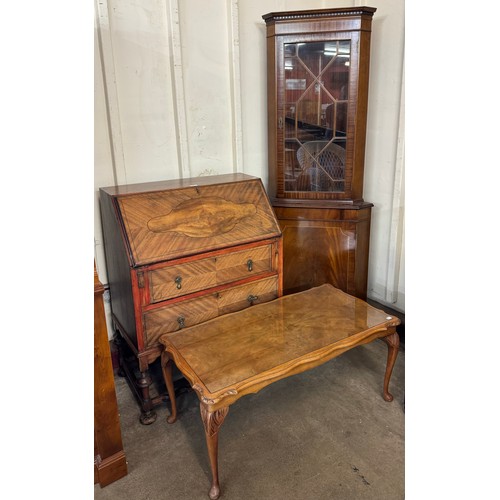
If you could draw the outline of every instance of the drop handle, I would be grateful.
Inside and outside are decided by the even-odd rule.
[[[259,298],[258,296],[250,294],[247,298],[247,301],[251,303],[249,304],[253,304],[253,302],[258,300]]]
[[[179,316],[177,319],[178,325],[179,323],[179,328],[181,329],[185,327],[185,317],[183,316]]]
[[[248,259],[247,264],[247,268],[250,273],[253,269],[253,263],[252,259]]]
[[[182,278],[181,276],[177,276],[174,281],[176,284],[177,289],[181,289],[182,287]]]

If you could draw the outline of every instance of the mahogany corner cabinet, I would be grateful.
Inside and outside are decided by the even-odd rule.
[[[363,200],[363,190],[371,31],[372,18],[376,9],[371,7],[278,12],[264,15],[267,30],[268,112],[268,145],[269,195],[283,234],[284,294],[292,293],[328,283],[362,299],[366,299],[371,211],[373,204]]]
[[[126,377],[141,406],[141,422],[148,425],[157,419],[154,407],[166,400],[166,390],[151,391],[155,371],[149,368],[160,356],[162,348],[158,340],[162,335],[195,325],[223,314],[236,311],[280,297],[282,293],[282,239],[280,229],[261,180],[244,174],[229,174],[168,181],[100,188],[101,212],[113,324],[119,352],[120,370]],[[163,381],[160,370],[157,376]]]

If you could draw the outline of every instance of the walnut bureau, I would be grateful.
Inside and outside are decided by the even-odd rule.
[[[383,396],[386,401],[392,401],[393,397],[389,392],[389,383],[399,347],[399,339],[396,328],[400,320],[372,307],[362,300],[347,294],[328,283],[296,294],[291,294],[246,310],[218,317],[201,325],[194,326],[183,331],[163,335],[160,340],[165,347],[162,357],[162,366],[167,387],[171,395],[172,411],[168,423],[175,423],[177,413],[172,381],[173,362],[187,378],[200,399],[200,410],[206,438],[212,473],[212,482],[209,495],[212,500],[218,499],[220,492],[218,473],[218,433],[231,405],[244,395],[257,392],[271,383],[316,367],[337,356],[357,346],[382,338],[388,344],[388,355],[383,387]]]
[[[153,381],[150,366],[162,354],[159,339],[164,333],[176,331],[211,319],[219,315],[236,311],[282,296],[282,245],[281,232],[268,198],[260,179],[243,174],[230,174],[178,180],[100,188],[100,200],[108,280],[110,291],[113,326],[119,350],[120,366],[141,405],[141,422],[148,425],[157,419],[154,407],[164,401],[164,396],[152,397],[150,387]]]

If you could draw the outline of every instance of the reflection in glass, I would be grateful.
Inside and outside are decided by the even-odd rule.
[[[350,64],[350,40],[345,40],[337,41],[315,42],[284,44],[285,91],[286,101],[284,112],[285,124],[285,191],[309,191],[340,192],[344,190],[348,92]]]

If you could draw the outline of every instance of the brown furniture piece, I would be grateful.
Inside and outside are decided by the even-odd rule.
[[[260,179],[243,174],[223,175],[103,188],[99,192],[113,321],[120,355],[120,365],[141,405],[141,423],[150,424],[157,418],[154,406],[164,401],[165,394],[154,395],[150,392],[154,371],[148,368],[162,354],[159,339],[163,334],[191,326],[218,316],[282,296],[282,265],[281,232],[268,198]]]
[[[99,483],[101,487],[105,486],[127,475],[127,464],[122,442],[119,415],[114,382],[114,378],[104,310],[103,297],[104,288],[100,282],[94,265],[94,484]]]
[[[360,298],[366,299],[370,221],[372,203],[363,201],[363,186],[371,22],[375,8],[367,7],[270,13],[263,16],[267,26],[268,110],[268,142],[269,194],[283,234],[284,248],[284,293],[294,293],[326,282]]]
[[[211,499],[218,499],[220,492],[218,477],[218,433],[231,405],[244,395],[257,392],[271,383],[316,367],[354,347],[382,338],[388,344],[388,357],[383,386],[383,396],[386,401],[392,401],[393,397],[389,392],[389,382],[400,344],[396,328],[400,320],[372,307],[362,300],[347,294],[329,284],[325,284],[296,294],[291,294],[246,310],[223,316],[183,331],[163,335],[160,340],[166,348],[162,355],[162,366],[167,387],[171,396],[172,411],[168,423],[176,422],[177,413],[172,381],[173,362],[187,378],[200,399],[201,418],[204,426],[212,473],[212,483],[209,493]]]

